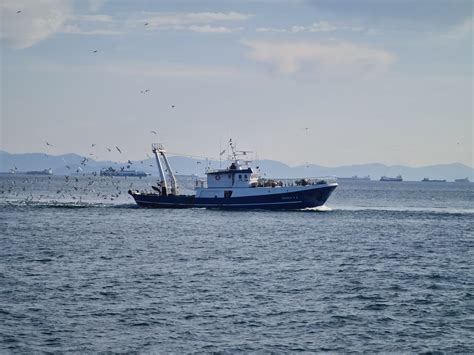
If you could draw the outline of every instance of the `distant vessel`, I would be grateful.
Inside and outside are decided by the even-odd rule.
[[[355,175],[351,177],[339,177],[336,179],[341,180],[360,180],[369,181],[371,180],[370,175],[365,176],[363,177],[359,177],[356,175]]]
[[[114,169],[111,167],[107,168],[100,171],[100,176],[108,176],[129,177],[146,177],[148,174],[142,171],[132,170],[123,170],[125,169],[118,170]]]
[[[25,174],[32,175],[51,175],[53,174],[52,169],[43,169],[45,170],[37,171],[26,171]]]
[[[433,179],[425,178],[420,181],[425,182],[446,182],[446,180],[444,179]]]
[[[455,179],[454,182],[463,183],[468,183],[470,182],[469,178],[466,177],[466,178]]]
[[[399,182],[403,181],[403,179],[401,175],[397,175],[399,176],[393,177],[382,176],[380,179],[380,181],[386,181],[395,182]]]
[[[247,152],[236,151],[231,140],[229,143],[232,154],[230,158],[231,164],[227,169],[207,170],[207,187],[204,186],[205,181],[196,181],[195,195],[179,195],[177,182],[165,153],[166,152],[162,144],[152,144],[152,151],[155,156],[161,180],[157,186],[153,186],[154,192],[128,191],[138,205],[143,207],[166,208],[191,208],[195,207],[204,208],[229,209],[269,209],[290,210],[322,206],[339,184],[334,181],[323,179],[305,179],[295,180],[288,184],[282,181],[259,178],[259,174],[249,167],[246,160],[243,166],[237,157],[238,154],[246,155]],[[170,190],[160,159],[160,155],[163,160],[167,170],[170,183]]]

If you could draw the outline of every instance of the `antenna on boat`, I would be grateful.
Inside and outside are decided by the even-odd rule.
[[[229,139],[229,144],[231,151],[231,160],[232,160],[236,161],[237,159],[236,145],[232,142],[232,138]]]

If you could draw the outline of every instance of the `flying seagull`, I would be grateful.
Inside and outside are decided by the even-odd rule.
[[[53,145],[48,142],[46,140],[45,143],[47,146],[51,146]]]
[[[147,22],[143,24],[145,25],[143,26],[148,26],[150,24]]]
[[[98,50],[93,50],[93,53],[98,53]]]
[[[111,149],[107,147],[106,149],[110,152],[111,152]]]
[[[17,14],[19,14],[23,11],[21,10],[16,11]]]
[[[171,108],[175,108],[175,105],[171,105]]]
[[[119,147],[115,146],[115,147],[119,153],[122,153]]]
[[[151,131],[149,132],[156,135],[157,133],[157,132],[153,130]]]

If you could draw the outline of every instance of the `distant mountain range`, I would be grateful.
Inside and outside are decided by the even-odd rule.
[[[418,181],[426,177],[432,179],[446,179],[450,181],[455,179],[467,177],[474,182],[474,168],[458,163],[435,165],[420,167],[411,167],[400,165],[389,166],[377,163],[334,167],[327,167],[312,164],[292,167],[278,161],[270,160],[261,160],[257,163],[253,163],[253,167],[259,166],[262,175],[269,177],[287,178],[300,177],[312,177],[325,176],[348,177],[356,175],[360,177],[370,175],[372,180],[377,180],[382,176],[391,176],[402,175],[405,181]],[[141,161],[131,161],[132,165],[125,162],[99,161],[75,154],[49,155],[41,153],[13,154],[0,150],[0,172],[7,172],[11,171],[22,172],[35,170],[52,169],[53,173],[59,175],[69,175],[77,173],[88,173],[97,172],[101,169],[111,167],[118,169],[122,167],[132,169],[144,171],[156,176],[157,170],[154,158],[148,158]],[[219,168],[220,162],[211,160],[207,161],[187,157],[175,156],[169,156],[170,164],[179,175],[204,175],[206,166],[213,168]],[[227,163],[222,161],[222,168]]]

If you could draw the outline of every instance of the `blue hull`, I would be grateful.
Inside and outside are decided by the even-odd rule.
[[[134,199],[137,204],[142,207],[155,208],[199,208],[222,209],[261,209],[284,210],[294,210],[306,208],[318,207],[323,205],[337,186],[337,184],[325,187],[320,187],[313,189],[277,194],[242,197],[216,198],[197,198],[193,195],[180,195],[176,196],[172,195],[164,196],[152,193],[142,193],[129,191],[129,193]]]

